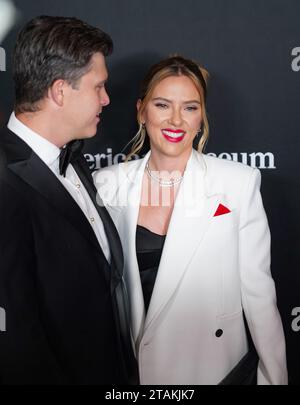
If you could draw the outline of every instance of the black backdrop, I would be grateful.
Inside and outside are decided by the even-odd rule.
[[[0,44],[0,122],[4,125],[12,109],[13,101],[13,87],[11,77],[11,54],[17,31],[28,19],[41,14],[75,16],[101,28],[112,35],[115,45],[115,53],[107,60],[110,73],[108,88],[112,104],[104,111],[102,124],[96,137],[87,142],[85,149],[86,157],[92,169],[123,160],[122,150],[136,132],[135,107],[139,83],[149,65],[170,54],[178,53],[200,62],[211,74],[208,101],[211,136],[206,152],[214,154],[222,158],[237,160],[260,168],[262,173],[262,192],[272,234],[272,271],[277,287],[278,303],[283,319],[287,342],[288,363],[290,383],[300,385],[300,285],[299,258],[300,190],[299,162],[300,156],[299,115],[300,93],[300,0],[158,0],[64,0],[40,1],[0,0],[0,18],[7,22],[5,11],[8,5],[14,5],[17,11],[7,34]]]

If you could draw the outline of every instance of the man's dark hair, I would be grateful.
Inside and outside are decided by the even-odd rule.
[[[111,54],[113,49],[113,42],[109,35],[98,28],[89,25],[81,20],[74,18],[43,16],[39,16],[28,22],[18,35],[13,57],[13,74],[15,85],[15,112],[37,111],[39,102],[44,96],[55,80],[61,79],[66,81],[75,88],[78,81],[90,69],[90,61],[93,55],[98,52],[102,53],[105,57]]]

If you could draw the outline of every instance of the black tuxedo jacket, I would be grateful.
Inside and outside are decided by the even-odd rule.
[[[114,289],[112,282],[111,267],[106,260],[92,228],[78,205],[51,171],[28,146],[11,131],[6,130],[1,133],[0,144],[0,305],[6,312],[6,331],[0,332],[0,384],[124,384],[129,382],[116,312],[116,303],[113,297]],[[123,266],[123,257],[120,243],[114,250],[118,249],[118,266]],[[86,165],[85,170],[92,181]],[[82,156],[81,165],[86,164]]]

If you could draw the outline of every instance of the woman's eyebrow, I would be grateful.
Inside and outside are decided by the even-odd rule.
[[[171,103],[173,101],[168,99],[167,99],[163,97],[155,97],[157,98],[153,98],[152,101],[156,101],[160,100]],[[183,102],[183,104],[187,104],[196,103],[200,105],[202,103],[198,100],[190,100]]]

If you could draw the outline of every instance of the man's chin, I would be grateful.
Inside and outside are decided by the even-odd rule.
[[[88,132],[84,134],[81,134],[81,138],[78,139],[89,139],[94,137],[97,133],[97,129],[95,129],[95,130]]]

